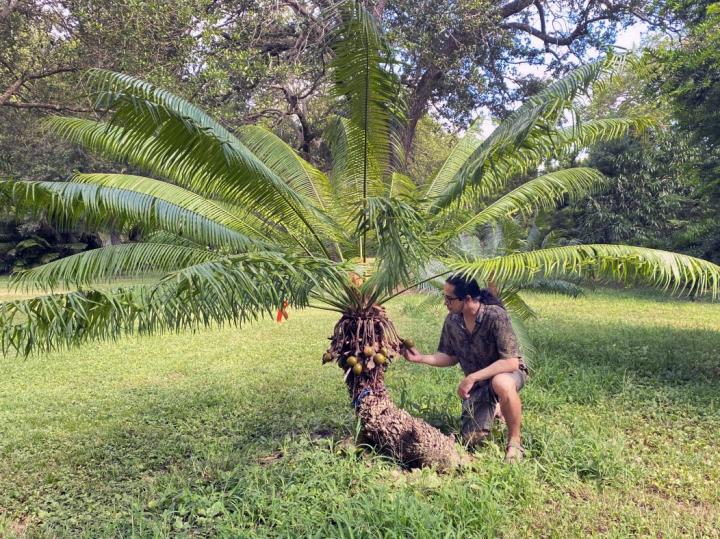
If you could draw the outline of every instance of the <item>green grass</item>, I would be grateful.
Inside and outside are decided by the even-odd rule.
[[[279,325],[269,321],[240,329],[225,327],[197,333],[128,339],[25,360],[0,358],[0,537],[439,537],[696,536],[717,537],[720,529],[720,460],[716,445],[720,424],[720,306],[614,292],[596,293],[579,300],[536,294],[527,296],[540,318],[530,325],[540,353],[523,394],[526,461],[517,467],[502,464],[503,433],[499,430],[470,467],[445,476],[428,469],[407,474],[388,460],[357,447],[352,442],[356,426],[338,368],[319,364],[336,317],[325,311],[291,312],[290,321]],[[448,431],[457,428],[460,405],[455,393],[460,371],[397,363],[389,371],[388,384],[397,402]],[[418,298],[409,297],[393,302],[388,308],[403,335],[412,335],[423,350],[435,349],[444,310],[418,311]]]

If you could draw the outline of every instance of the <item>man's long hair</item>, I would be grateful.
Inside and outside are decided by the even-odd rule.
[[[447,278],[446,282],[454,286],[455,295],[460,298],[464,298],[469,295],[473,299],[478,301],[485,305],[497,305],[504,309],[505,307],[501,300],[486,288],[481,289],[474,279],[469,279],[458,273]]]

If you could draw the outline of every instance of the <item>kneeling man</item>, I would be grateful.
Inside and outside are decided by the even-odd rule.
[[[480,289],[477,282],[456,275],[448,278],[444,285],[444,301],[449,312],[445,320],[437,352],[429,355],[420,354],[415,348],[403,351],[405,358],[411,362],[422,363],[438,367],[448,367],[459,363],[465,375],[458,388],[458,394],[463,401],[462,412],[462,439],[468,446],[475,447],[489,435],[498,402],[508,428],[508,442],[506,448],[506,462],[515,462],[522,459],[524,451],[520,441],[521,403],[518,393],[525,383],[528,371],[520,354],[516,337],[502,302],[486,289]]]

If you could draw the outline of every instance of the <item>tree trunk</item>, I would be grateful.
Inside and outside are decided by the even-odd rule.
[[[439,68],[433,66],[428,68],[420,78],[409,100],[408,113],[406,126],[402,136],[402,141],[406,162],[411,156],[413,143],[418,122],[427,111],[431,96],[433,91],[443,78],[443,71]]]
[[[380,452],[395,458],[404,466],[411,468],[434,466],[442,470],[450,469],[462,463],[453,437],[445,435],[424,421],[414,417],[394,404],[385,389],[384,373],[392,356],[396,356],[400,350],[401,342],[393,325],[382,307],[375,306],[365,312],[345,313],[335,327],[330,348],[324,358],[325,362],[335,360],[345,372],[345,380],[354,406],[361,423],[363,439]]]

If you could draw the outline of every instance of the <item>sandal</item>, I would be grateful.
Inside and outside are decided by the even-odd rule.
[[[525,450],[523,446],[518,442],[509,442],[506,447],[506,452],[505,463],[512,464],[520,462],[524,459]],[[511,456],[510,452],[511,450],[515,450]]]

